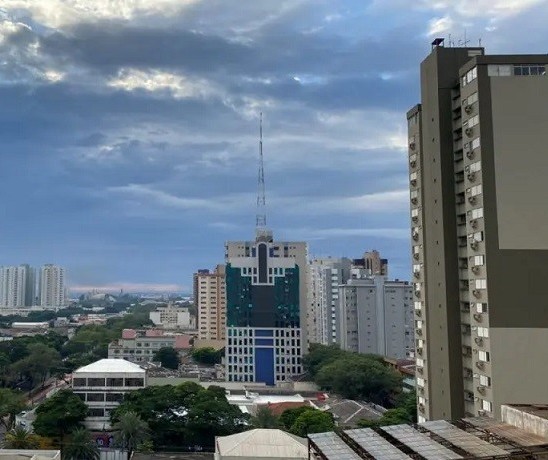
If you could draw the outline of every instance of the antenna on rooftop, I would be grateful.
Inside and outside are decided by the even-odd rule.
[[[259,133],[259,163],[258,178],[257,201],[256,228],[256,235],[257,239],[264,238],[272,240],[271,232],[267,229],[266,212],[265,182],[264,177],[263,139],[262,120],[262,112],[260,112]]]

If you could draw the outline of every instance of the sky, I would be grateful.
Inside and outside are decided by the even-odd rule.
[[[475,47],[480,39],[488,54],[547,53],[548,0],[179,0],[0,0],[0,196],[0,265],[56,263],[65,267],[71,290],[189,292],[194,271],[224,262],[224,241],[254,239],[257,182],[259,113],[263,111],[265,172],[268,224],[277,240],[308,241],[310,256],[358,257],[373,247],[389,260],[390,277],[409,279],[410,245],[405,112],[419,101],[419,63],[429,52],[433,37],[450,37],[457,44],[465,38]]]

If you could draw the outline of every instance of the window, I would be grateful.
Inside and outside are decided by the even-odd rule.
[[[107,378],[107,386],[112,387],[119,387],[123,386],[123,378]]]
[[[483,241],[483,232],[476,232],[468,235],[469,240],[479,242]]]
[[[410,179],[411,181],[416,180],[417,180],[418,175],[417,172],[414,172],[410,174]]]
[[[480,141],[479,137],[474,139],[473,139],[471,143],[471,148],[474,149],[479,148],[480,146]]]
[[[471,219],[475,219],[482,218],[483,216],[483,208],[479,208],[469,211],[469,215]]]
[[[73,381],[73,386],[75,387],[84,386],[85,388],[86,384],[86,378],[74,378]]]
[[[418,217],[419,213],[419,210],[415,208],[411,210],[411,217]]]
[[[482,400],[482,409],[489,412],[492,412],[492,403],[486,400]]]
[[[485,313],[488,311],[488,307],[487,303],[477,303],[475,304],[476,308],[476,312],[479,313]]]
[[[479,255],[477,256],[473,256],[472,261],[473,266],[483,266],[484,264],[484,257],[483,255]]]
[[[489,336],[489,328],[485,327],[478,327],[477,333],[478,337],[488,338]]]
[[[462,101],[462,105],[465,106],[474,104],[478,99],[478,94],[479,93],[475,92]]]
[[[104,415],[104,409],[96,408],[90,408],[88,412],[88,415],[91,417],[103,417]]]
[[[417,386],[422,387],[424,387],[425,386],[425,382],[423,378],[417,377],[416,380]]]
[[[463,122],[463,129],[470,128],[477,125],[479,122],[479,115],[476,115]]]
[[[105,385],[105,379],[103,378],[90,378],[89,377],[87,386],[92,387],[104,387]]]
[[[105,395],[104,397],[104,393],[87,393],[87,401],[90,402],[100,402],[104,401]]]
[[[477,172],[481,171],[481,161],[478,161],[471,164],[470,164],[469,168],[469,172]]]
[[[482,186],[481,184],[472,187],[466,190],[468,191],[465,192],[471,196],[476,196],[481,194],[482,192]]]
[[[144,379],[140,378],[126,378],[125,381],[125,386],[130,387],[140,387],[144,386]]]
[[[476,279],[475,282],[475,288],[478,289],[485,289],[487,288],[486,279]]]
[[[530,65],[524,64],[514,65],[514,76],[531,76],[546,75],[546,65],[540,65],[534,64]]]
[[[479,360],[485,362],[490,362],[490,356],[489,352],[483,351],[480,350],[478,353]]]
[[[488,65],[487,69],[488,75],[489,76],[511,76],[512,73],[512,69],[510,65]]]
[[[479,379],[480,383],[480,385],[488,387],[491,385],[491,378],[487,376],[483,375],[480,375]]]
[[[422,367],[424,366],[424,360],[420,358],[417,358],[416,361],[416,365]]]

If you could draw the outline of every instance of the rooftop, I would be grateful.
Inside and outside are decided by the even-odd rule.
[[[256,429],[233,435],[216,438],[216,453],[229,457],[248,457],[257,459],[264,458],[281,458],[304,459],[308,459],[308,452],[306,440],[301,438],[277,429]]]
[[[17,449],[0,449],[0,459],[4,458],[8,460],[61,460],[61,454],[59,450],[39,450]]]
[[[139,372],[143,373],[146,371],[138,365],[122,359],[103,359],[77,369],[74,373],[134,373]]]

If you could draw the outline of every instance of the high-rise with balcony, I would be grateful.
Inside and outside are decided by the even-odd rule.
[[[224,340],[226,331],[226,294],[225,271],[224,265],[218,265],[214,271],[204,270],[200,270],[194,274],[194,300],[197,312],[197,317],[198,335],[200,340]]]
[[[66,302],[65,272],[63,267],[51,264],[47,264],[41,267],[39,282],[40,300],[40,305],[51,307],[64,306]]]
[[[0,308],[20,308],[33,305],[35,301],[35,269],[25,264],[24,265],[3,267],[0,268]]]
[[[548,275],[548,182],[545,177],[548,170],[548,96],[547,55],[485,55],[483,48],[444,48],[442,38],[432,42],[432,52],[421,64],[421,103],[408,112],[410,187],[416,352],[419,420],[450,419],[478,414],[499,417],[501,403],[545,403],[548,399],[547,371],[548,309],[544,283]]]

